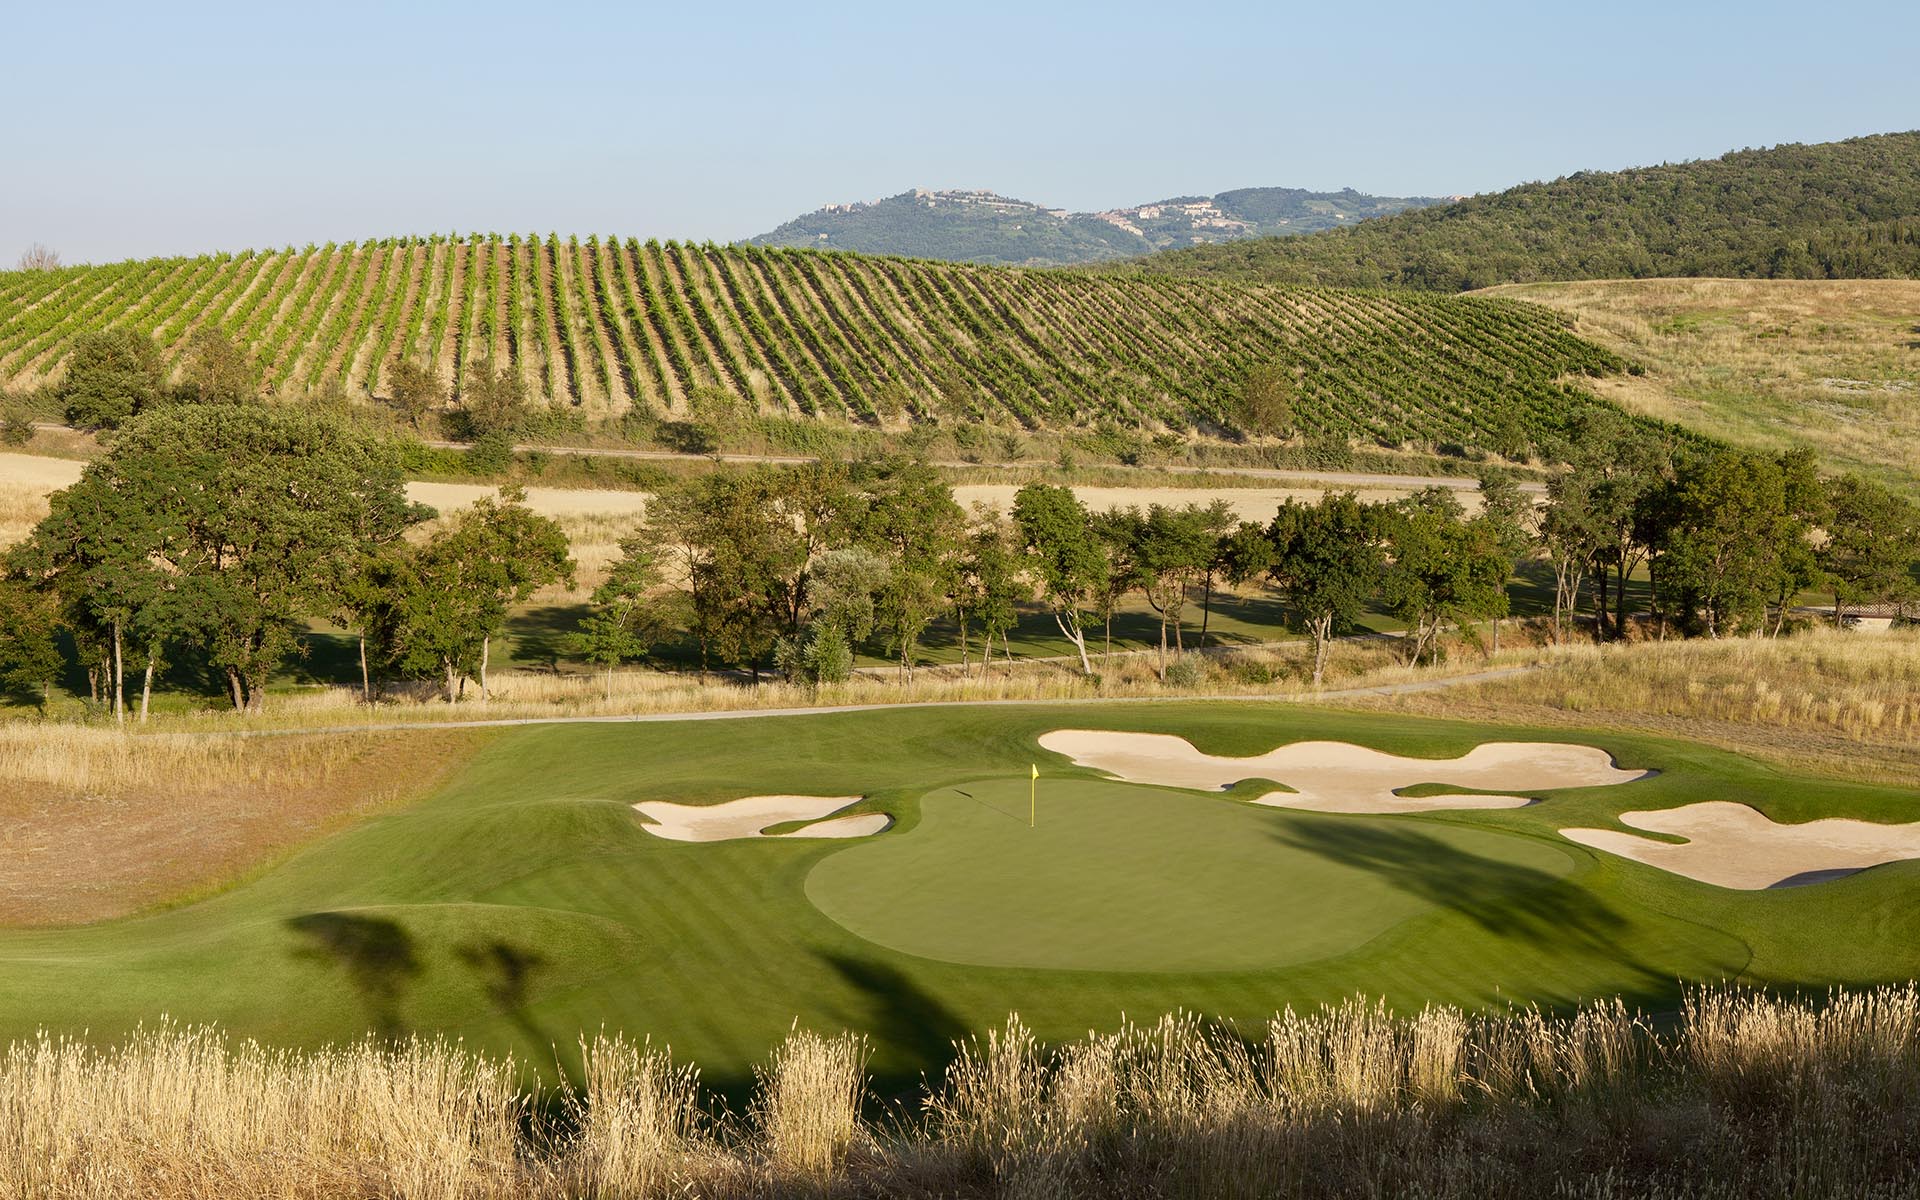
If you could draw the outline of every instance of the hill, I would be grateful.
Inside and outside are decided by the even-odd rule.
[[[1140,269],[1165,274],[1343,286],[1403,286],[1452,291],[1508,282],[1674,276],[1777,278],[1878,278],[1920,276],[1920,131],[1737,152],[1714,159],[1609,172],[1586,172],[1301,238],[1247,241],[1173,251],[1145,260]]]
[[[351,395],[382,395],[382,377],[400,357],[431,359],[459,395],[483,361],[511,366],[534,397],[593,413],[686,416],[693,404],[880,424],[981,419],[1057,428],[1114,420],[1152,430],[1223,432],[1253,377],[1260,379],[1274,431],[1518,453],[1555,438],[1581,409],[1601,402],[1563,380],[1622,369],[1619,358],[1571,335],[1565,318],[1542,307],[1495,299],[1139,279],[757,248],[479,236],[394,239],[346,245],[0,274],[0,379],[28,387],[58,376],[65,351],[81,331],[117,323],[155,336],[175,363],[193,329],[224,326],[262,363],[268,386],[282,396],[339,384]]]
[[[1659,279],[1505,285],[1490,294],[1545,304],[1571,314],[1581,335],[1644,365],[1642,372],[1594,381],[1594,390],[1633,411],[1683,424],[1727,441],[1776,449],[1809,445],[1832,467],[1862,471],[1910,491],[1920,491],[1920,281]]]
[[[1377,197],[1352,191],[1318,192],[1287,188],[1247,188],[1207,197],[1188,196],[1094,213],[1068,212],[983,191],[917,189],[868,203],[832,204],[783,224],[771,232],[747,240],[750,244],[834,250],[1010,265],[1066,265],[1118,260],[1174,248],[1328,229],[1410,208],[1445,203],[1442,199]]]

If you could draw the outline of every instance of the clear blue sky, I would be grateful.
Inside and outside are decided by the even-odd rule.
[[[1263,184],[1425,195],[1482,191],[1571,172],[1715,155],[1729,149],[1920,127],[1920,3],[1731,3],[1243,3],[801,4],[66,4],[7,0],[5,69],[0,69],[0,264],[38,240],[76,261],[446,230],[574,232],[725,240],[752,235],[825,202],[875,198],[914,186],[981,187],[1078,210]]]

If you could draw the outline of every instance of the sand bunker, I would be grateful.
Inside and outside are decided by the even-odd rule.
[[[856,814],[828,819],[829,815],[862,799],[858,796],[825,797],[776,795],[747,797],[709,805],[686,805],[660,801],[636,803],[633,807],[653,822],[642,827],[656,836],[676,841],[705,842],[767,837],[808,838],[852,838],[872,835],[885,829],[891,820],[886,814]],[[763,832],[768,826],[804,820],[812,823],[788,833],[770,835]]]
[[[1620,821],[1632,827],[1689,839],[1683,844],[1659,842],[1612,830],[1573,828],[1559,830],[1569,840],[1701,881],[1730,889],[1754,890],[1819,882],[1894,861],[1920,858],[1920,824],[1885,824],[1842,818],[1820,819],[1799,824],[1778,824],[1748,805],[1717,800],[1657,811],[1634,811],[1621,814]]]
[[[1204,755],[1183,738],[1169,735],[1059,729],[1038,739],[1044,748],[1131,782],[1196,789],[1223,789],[1248,778],[1272,779],[1296,790],[1262,795],[1255,804],[1337,813],[1398,813],[1520,807],[1530,802],[1526,795],[1448,795],[1416,797],[1395,794],[1402,789],[1430,783],[1480,792],[1524,793],[1563,788],[1616,785],[1645,777],[1652,772],[1618,770],[1607,753],[1596,748],[1558,743],[1485,743],[1456,759],[1406,758],[1347,743],[1312,741],[1287,744],[1263,755],[1241,758]]]

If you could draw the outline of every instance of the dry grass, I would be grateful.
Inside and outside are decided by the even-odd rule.
[[[0,548],[12,545],[25,539],[49,511],[48,489],[37,484],[9,482],[0,482]]]
[[[1920,766],[1920,632],[1855,633],[1816,628],[1792,637],[1570,645],[1538,651],[1551,669],[1436,692],[1344,699],[1341,705],[1472,720],[1634,730],[1712,743],[1789,766],[1873,781],[1911,782]]]
[[[469,732],[373,735],[336,734],[261,740],[187,735],[128,735],[109,729],[35,722],[0,723],[0,924],[77,924],[114,917],[204,891],[259,868],[291,848],[366,813],[403,802],[438,784],[484,734]]]
[[[1920,296],[1920,282],[1892,280],[1805,281],[1778,280],[1662,279],[1513,285],[1491,290],[1572,312],[1578,333],[1647,366],[1645,375],[1582,382],[1636,410],[1682,423],[1735,442],[1777,448],[1808,444],[1833,466],[1861,470],[1910,489],[1920,487]]]
[[[1692,993],[1670,1027],[1656,1026],[1612,1000],[1557,1018],[1530,1009],[1483,1016],[1435,1007],[1404,1017],[1360,998],[1312,1013],[1282,1013],[1254,1035],[1181,1014],[1048,1048],[1018,1021],[962,1045],[919,1102],[872,1121],[861,1040],[796,1031],[771,1057],[744,1120],[735,1119],[665,1052],[604,1035],[583,1043],[584,1085],[545,1105],[517,1089],[521,1068],[441,1043],[366,1044],[299,1054],[225,1043],[212,1032],[164,1025],[111,1049],[44,1038],[12,1045],[0,1059],[0,1194],[65,1200],[385,1197],[446,1199],[687,1196],[1120,1197],[1201,1196],[1511,1198],[1554,1196],[1718,1198],[1904,1196],[1920,1184],[1920,991],[1911,985],[1801,1000],[1719,989]]]

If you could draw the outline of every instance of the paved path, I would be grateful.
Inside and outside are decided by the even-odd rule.
[[[430,720],[265,730],[209,730],[174,736],[224,736],[243,737],[512,727],[544,725],[654,723],[794,717],[904,709],[1110,705],[1182,702],[1314,703],[1345,698],[1412,694],[1505,679],[1544,669],[1540,666],[1517,666],[1433,679],[1316,692],[1275,694],[1113,697],[930,701],[780,708],[713,710],[658,713],[457,720]]]

